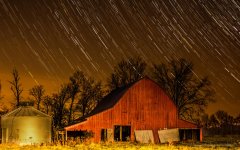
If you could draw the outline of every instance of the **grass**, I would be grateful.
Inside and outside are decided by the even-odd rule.
[[[233,144],[237,143],[235,144],[240,144],[240,135],[226,135],[224,136],[216,135],[214,136],[208,136],[204,137],[203,142],[203,143],[214,144]]]
[[[176,150],[195,150],[199,149],[208,150],[218,149],[223,150],[234,149],[238,149],[240,150],[240,147],[236,145],[228,145],[208,144],[196,144],[182,145],[182,144],[174,146],[164,145],[150,144],[140,144],[128,143],[100,144],[91,143],[89,144],[80,144],[73,146],[38,146],[30,145],[26,146],[8,145],[0,145],[0,149],[3,150],[127,150]]]
[[[27,146],[9,145],[0,144],[0,150],[199,150],[197,149],[206,150],[213,150],[217,149],[222,150],[226,150],[231,149],[235,150],[240,150],[240,135],[235,135],[237,136],[230,135],[232,136],[222,136],[204,137],[204,139],[202,143],[180,143],[176,145],[160,144],[139,144],[127,142],[128,143],[103,143],[99,144],[93,143],[83,143],[74,145],[70,145],[60,146],[62,145],[48,146],[29,145]]]

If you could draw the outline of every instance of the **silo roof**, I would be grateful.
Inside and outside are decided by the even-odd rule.
[[[50,116],[36,109],[31,106],[23,106],[21,107],[20,107],[2,116],[3,117],[21,117],[25,116],[40,117],[50,117]]]

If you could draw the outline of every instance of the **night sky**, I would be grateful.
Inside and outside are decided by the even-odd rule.
[[[2,93],[5,101],[10,101],[13,97],[10,91],[10,86],[7,80],[11,80],[11,72],[14,66],[20,71],[21,80],[24,90],[23,94],[25,99],[27,98],[29,89],[36,84],[41,84],[45,86],[47,93],[56,92],[62,83],[67,81],[69,76],[77,69],[84,71],[88,75],[100,80],[105,81],[113,69],[113,66],[120,60],[129,56],[140,56],[150,65],[153,63],[165,63],[172,59],[179,58],[185,58],[194,62],[195,75],[198,79],[207,74],[210,79],[216,92],[216,103],[210,105],[207,111],[211,113],[219,109],[228,111],[232,115],[240,114],[240,1],[236,0],[0,0],[0,78],[2,85]]]

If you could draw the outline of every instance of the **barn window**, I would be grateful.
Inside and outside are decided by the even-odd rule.
[[[114,140],[117,141],[128,141],[130,140],[131,132],[131,126],[123,126],[117,125],[115,126],[114,127]]]

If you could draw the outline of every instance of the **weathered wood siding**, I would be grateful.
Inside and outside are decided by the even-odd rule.
[[[131,125],[131,140],[134,140],[134,130],[153,130],[155,142],[159,142],[157,131],[160,129],[169,128],[177,128],[179,122],[177,116],[177,112],[176,107],[172,101],[157,84],[148,78],[145,78],[134,84],[132,87],[130,87],[127,91],[113,108],[104,111],[88,118],[86,122],[78,125],[78,124],[68,128],[67,130],[91,130],[94,132],[94,136],[93,141],[95,142],[99,142],[101,138],[101,129],[108,128],[112,128],[113,130],[114,125]],[[181,126],[184,126],[184,122],[180,121]],[[187,127],[191,126],[187,121]]]

